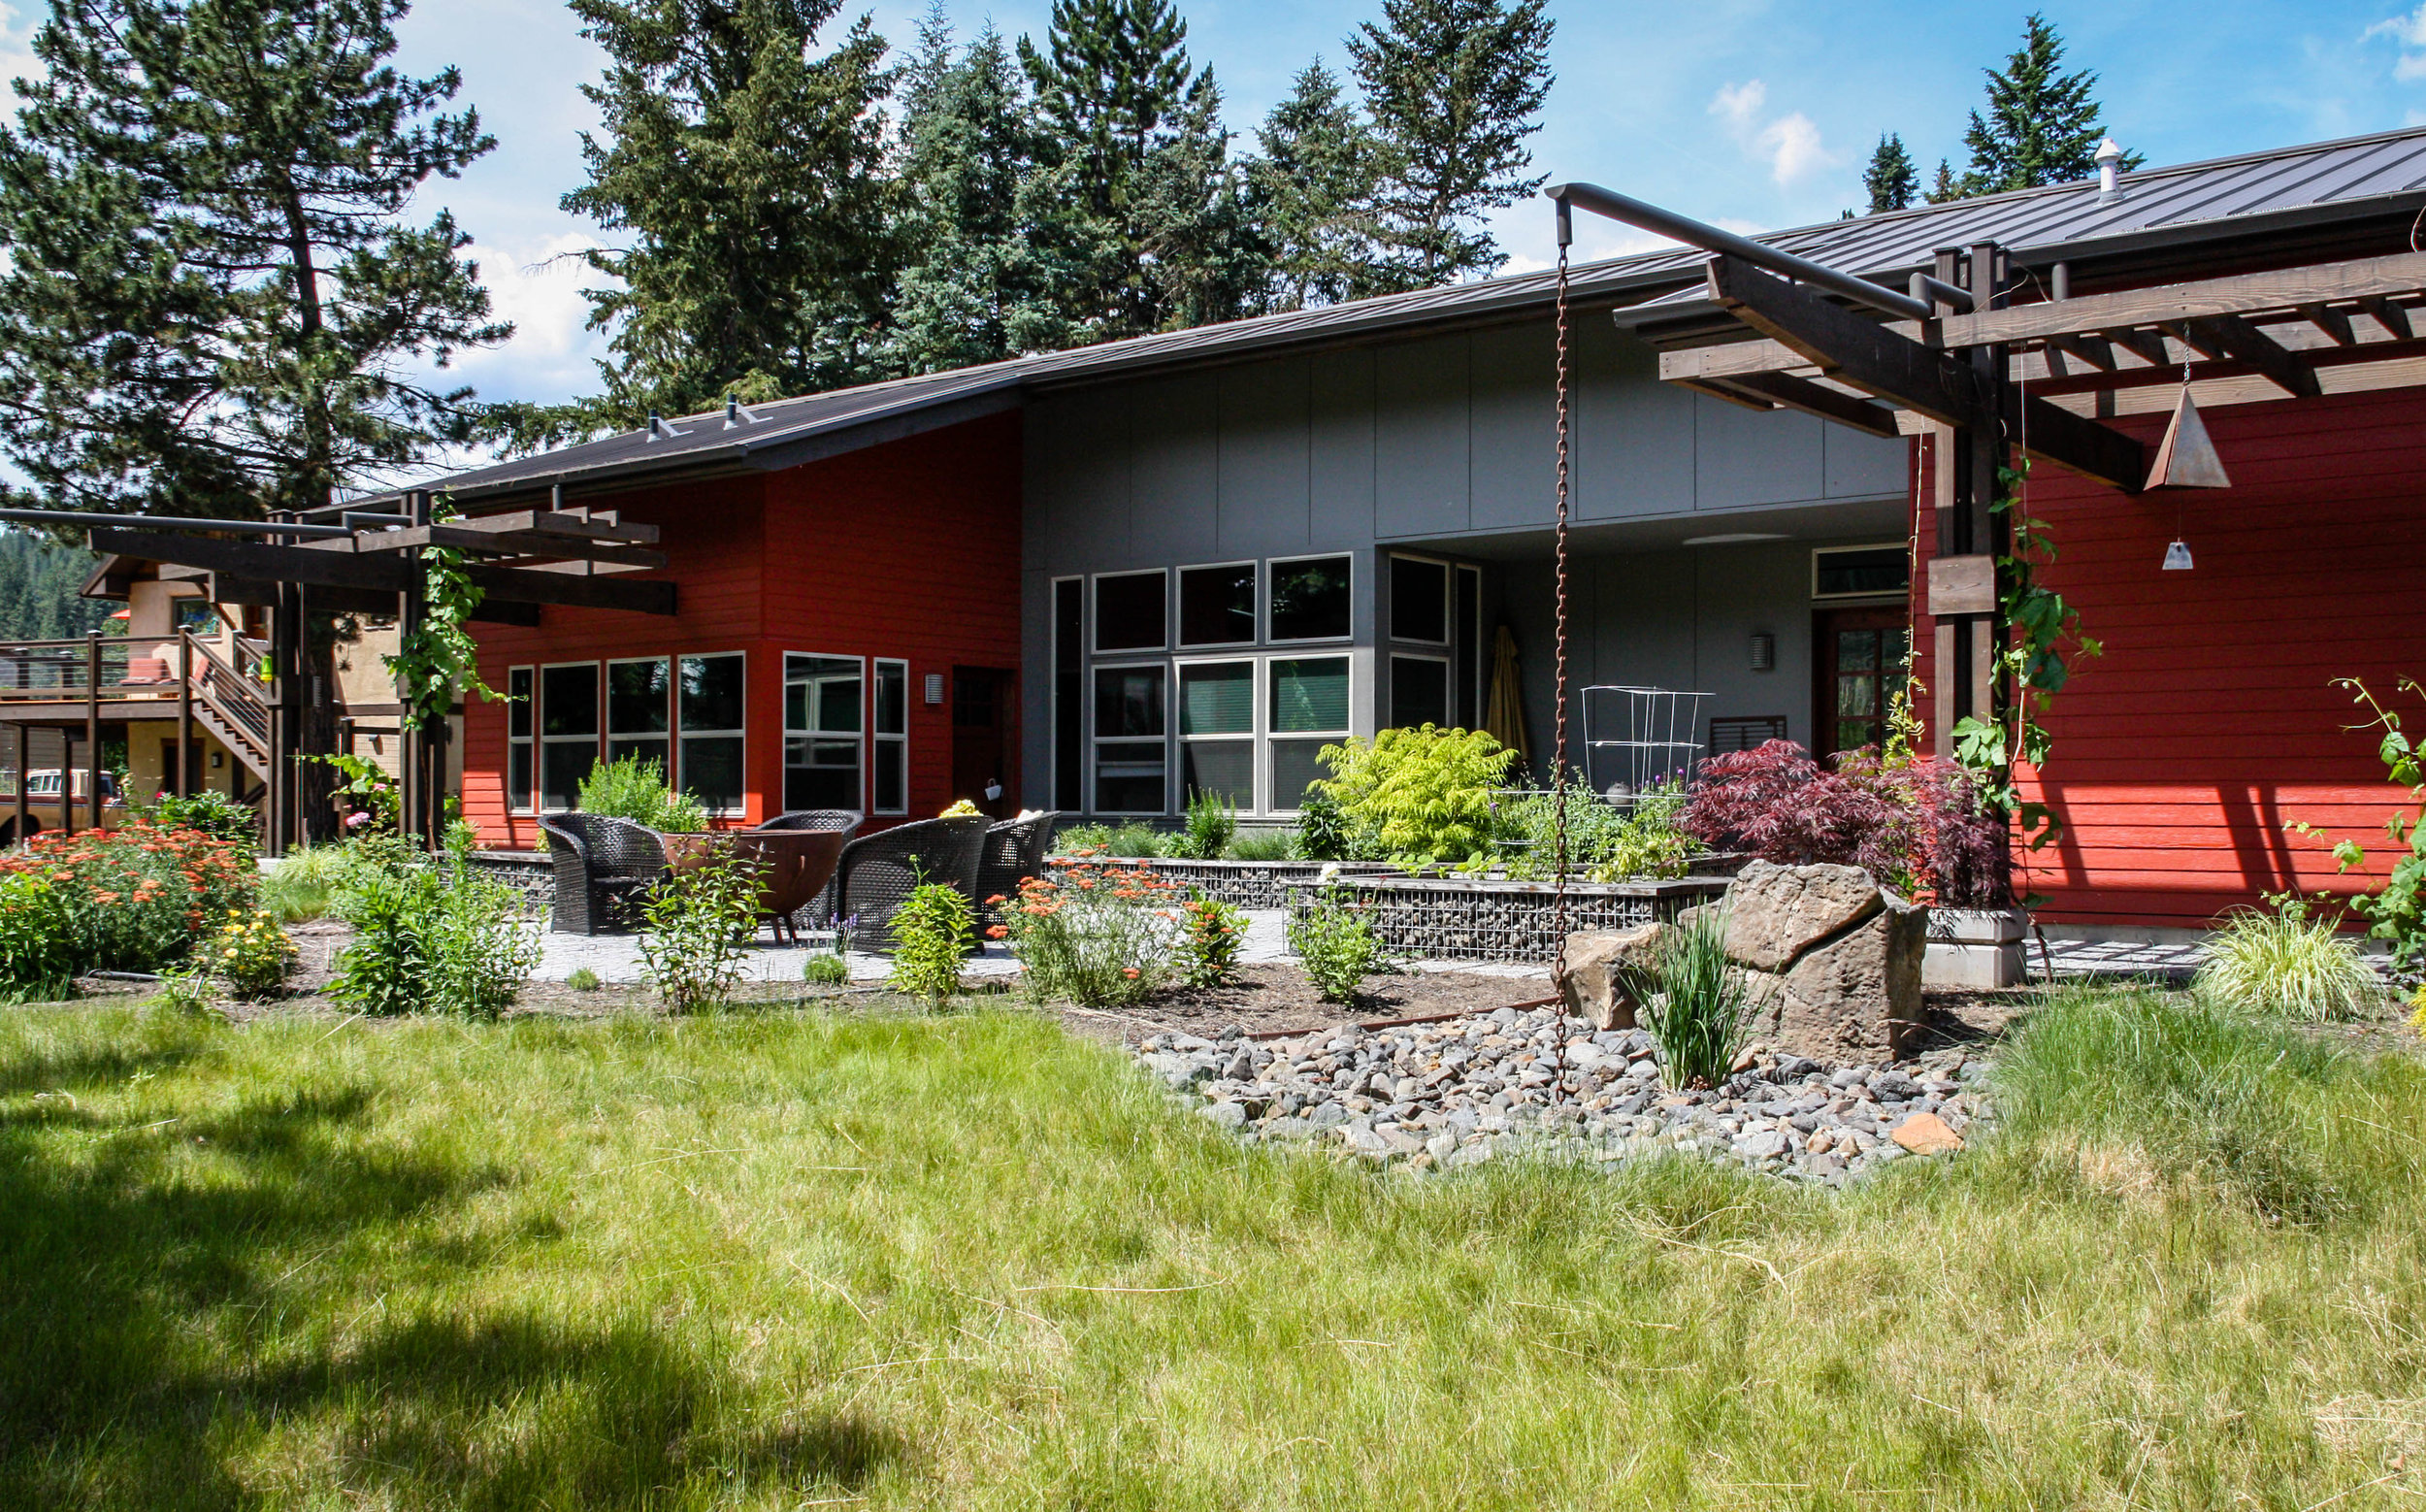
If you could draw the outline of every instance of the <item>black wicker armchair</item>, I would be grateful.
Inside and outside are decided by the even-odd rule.
[[[665,846],[656,832],[630,820],[570,812],[541,817],[540,825],[547,839],[554,879],[550,931],[590,935],[626,924],[632,900],[667,873],[669,867]]]
[[[855,832],[863,821],[863,815],[858,811],[835,809],[805,809],[785,812],[749,828],[759,832],[829,831]]]
[[[1023,879],[1041,874],[1060,811],[1051,811],[995,824],[987,830],[976,890],[981,915],[987,923],[1000,922],[1000,908],[985,902],[993,897],[1012,897]]]
[[[889,942],[887,927],[913,888],[925,882],[942,882],[958,888],[976,908],[980,898],[976,891],[990,820],[982,815],[918,820],[854,838],[844,848],[821,909],[831,921],[850,921],[854,934],[870,941]]]

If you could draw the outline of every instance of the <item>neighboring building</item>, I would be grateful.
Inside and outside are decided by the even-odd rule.
[[[811,805],[917,816],[1001,786],[989,806],[1167,819],[1196,788],[1229,794],[1251,819],[1292,815],[1324,741],[1394,724],[1481,722],[1497,629],[1514,632],[1532,751],[1551,747],[1555,466],[1553,280],[1536,274],[1148,338],[704,416],[458,476],[440,486],[474,515],[548,502],[607,508],[661,528],[680,604],[672,620],[550,607],[535,628],[478,627],[483,677],[528,700],[464,709],[464,805],[491,844],[532,845],[536,821],[600,755],[645,752],[738,822]],[[2129,498],[2042,471],[2031,496],[2065,546],[2052,579],[2108,647],[2056,705],[2049,794],[2072,822],[2044,875],[2052,919],[2191,926],[2264,892],[2324,883],[2332,865],[2283,835],[2288,819],[2372,827],[2390,799],[2369,742],[2343,736],[2335,674],[2389,681],[2426,667],[2426,631],[2399,607],[2426,538],[2410,478],[2426,435],[2426,370],[2383,361],[2334,370],[2318,397],[2271,399],[2229,362],[2202,366],[2200,399],[2238,488],[2212,496]],[[1779,732],[1827,752],[1874,740],[1907,647],[1932,631],[1910,572],[1932,539],[1918,444],[1662,382],[1658,354],[1729,322],[1702,294],[1698,252],[1583,265],[1573,277],[1571,679],[1703,692],[1691,739],[1726,746]],[[2092,292],[2402,252],[2426,198],[2426,132],[2410,131],[2134,175],[2117,202],[2077,183],[1785,232],[1765,241],[1897,286],[1940,247],[1994,240],[2027,275]],[[2156,564],[2178,529],[2197,550],[2197,571],[2160,576]]]

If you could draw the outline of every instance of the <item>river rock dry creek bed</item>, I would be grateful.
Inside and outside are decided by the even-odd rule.
[[[1155,1034],[1132,1047],[1139,1062],[1186,1104],[1246,1139],[1332,1145],[1375,1161],[1423,1170],[1471,1166],[1516,1150],[1605,1162],[1666,1152],[1698,1153],[1787,1178],[1836,1186],[1907,1154],[1940,1154],[1958,1149],[1988,1114],[1978,1081],[1986,1067],[1972,1049],[1948,1045],[1898,1065],[1830,1065],[1755,1048],[1739,1059],[1736,1072],[1715,1090],[1680,1091],[1663,1087],[1651,1038],[1641,1030],[1599,1031],[1554,1008],[1502,1009],[1422,1025],[1328,1028],[1263,1040],[1230,1025],[1213,1039],[1183,1033]]]

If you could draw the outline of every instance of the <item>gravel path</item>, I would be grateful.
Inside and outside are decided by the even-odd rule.
[[[1164,1035],[1144,1041],[1137,1058],[1185,1102],[1244,1138],[1335,1143],[1377,1162],[1402,1161],[1417,1169],[1476,1165],[1522,1144],[1602,1163],[1667,1151],[1697,1152],[1788,1178],[1838,1186],[1868,1168],[1914,1153],[1936,1154],[1962,1148],[1964,1131],[1985,1115],[1974,1080],[1984,1066],[1963,1047],[1939,1049],[1902,1067],[1829,1066],[1794,1056],[1750,1055],[1722,1087],[1700,1093],[1662,1088],[1649,1036],[1640,1031],[1601,1032],[1551,1009],[1501,1009],[1490,1014],[1376,1033],[1353,1027],[1266,1041]]]

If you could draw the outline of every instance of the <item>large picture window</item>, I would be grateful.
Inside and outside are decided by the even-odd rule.
[[[525,666],[508,669],[507,712],[508,734],[507,793],[509,811],[525,814],[534,810],[535,756],[535,668]]]
[[[1100,575],[1096,578],[1095,647],[1098,651],[1160,650],[1167,644],[1167,574],[1160,571]]]
[[[905,661],[879,658],[874,661],[873,738],[873,774],[874,811],[879,814],[902,814],[907,812],[907,708],[908,666]]]
[[[1183,803],[1200,794],[1216,796],[1243,809],[1255,808],[1255,662],[1235,661],[1182,664],[1178,667]]]
[[[1353,623],[1352,560],[1347,554],[1271,562],[1269,638],[1275,641],[1344,639],[1351,635]]]
[[[657,763],[661,774],[671,782],[672,772],[669,743],[672,707],[671,663],[664,658],[608,662],[606,669],[606,757],[611,761],[634,757]]]
[[[1350,658],[1343,656],[1275,659],[1269,663],[1271,805],[1275,811],[1297,810],[1311,782],[1327,773],[1318,757],[1322,746],[1344,740],[1350,731]]]
[[[540,678],[540,779],[541,807],[552,812],[573,808],[580,780],[588,775],[598,759],[600,735],[599,666],[597,662],[542,667]]]
[[[1120,814],[1162,814],[1168,808],[1165,690],[1168,669],[1162,665],[1097,668],[1094,674],[1095,810]]]
[[[738,652],[680,657],[677,666],[678,783],[716,814],[739,812],[744,801],[744,655]]]
[[[1450,639],[1449,588],[1450,575],[1447,564],[1426,559],[1394,555],[1390,558],[1391,604],[1390,610],[1391,636],[1393,640],[1446,645]]]
[[[1182,647],[1251,644],[1257,637],[1258,592],[1258,568],[1253,562],[1229,565],[1185,568],[1179,572],[1179,643]]]
[[[861,810],[864,805],[862,780],[864,664],[858,657],[790,654],[785,657],[785,768],[783,807],[788,810],[824,808]]]

